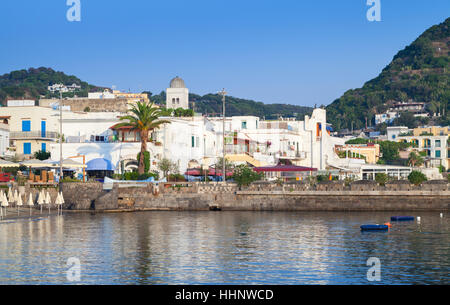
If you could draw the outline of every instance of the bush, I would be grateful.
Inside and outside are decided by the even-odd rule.
[[[171,182],[183,182],[187,180],[185,178],[184,175],[178,174],[170,174],[168,177],[168,181]]]
[[[263,175],[254,171],[249,167],[246,165],[238,165],[234,170],[232,178],[237,183],[239,187],[243,186],[247,186],[251,184],[253,182],[262,179]]]
[[[159,180],[159,174],[156,172],[145,173],[140,175],[139,174],[138,172],[125,172],[127,173],[119,174],[115,174],[113,175],[113,179],[120,180],[137,181],[135,180],[146,180],[151,177],[153,177],[156,179],[154,180]]]
[[[35,152],[34,157],[37,159],[42,161],[45,160],[49,159],[51,156],[50,152],[46,151],[38,150],[40,151]]]
[[[81,182],[80,180],[69,177],[64,177],[61,182],[65,183],[76,182]]]
[[[408,179],[411,183],[415,185],[419,185],[425,181],[427,181],[427,179],[425,175],[419,171],[412,171],[408,177]]]
[[[377,173],[375,176],[375,178],[376,182],[383,186],[388,182],[389,178],[387,174],[383,173]]]

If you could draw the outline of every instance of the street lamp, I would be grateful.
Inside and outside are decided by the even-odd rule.
[[[221,95],[222,95],[223,109],[223,159],[222,170],[223,178],[223,182],[226,183],[226,176],[225,157],[225,95],[228,93],[223,88],[222,91],[218,93]]]

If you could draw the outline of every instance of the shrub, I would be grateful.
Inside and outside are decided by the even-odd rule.
[[[76,182],[80,182],[80,180],[69,177],[64,177],[61,182],[65,183]]]
[[[379,182],[379,184],[384,186],[389,179],[388,175],[384,173],[378,173],[375,175],[375,179],[378,184]]]
[[[41,160],[46,160],[50,158],[51,157],[51,153],[47,151],[44,151],[40,150],[36,152],[35,151],[34,157],[37,159],[43,161]]]
[[[425,181],[427,181],[427,179],[425,175],[422,172],[418,171],[412,171],[408,177],[408,179],[411,183],[415,185],[419,185]]]
[[[243,164],[236,167],[234,170],[232,178],[237,183],[239,187],[243,186],[247,186],[251,184],[253,182],[262,179],[262,174],[256,172],[246,165]]]
[[[168,181],[173,182],[183,182],[187,180],[185,178],[184,175],[178,174],[170,174],[168,177]]]

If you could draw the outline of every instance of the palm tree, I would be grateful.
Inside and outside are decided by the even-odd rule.
[[[131,127],[131,131],[139,132],[141,141],[141,153],[140,153],[138,170],[139,174],[144,174],[145,170],[144,157],[147,150],[147,144],[149,133],[152,130],[159,128],[163,124],[171,122],[167,120],[158,120],[163,114],[163,110],[159,108],[154,106],[153,102],[138,102],[132,106],[128,111],[130,114],[119,118],[122,120],[127,120],[127,122],[119,123],[116,127]]]
[[[416,153],[417,152],[412,151],[409,156],[408,163],[413,167],[422,165],[424,161],[422,157]]]

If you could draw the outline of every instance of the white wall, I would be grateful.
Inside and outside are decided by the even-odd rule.
[[[189,109],[189,90],[186,88],[167,88],[166,95],[166,108],[171,108],[176,109],[178,108]],[[177,98],[179,99],[179,103],[173,103],[172,100]]]

